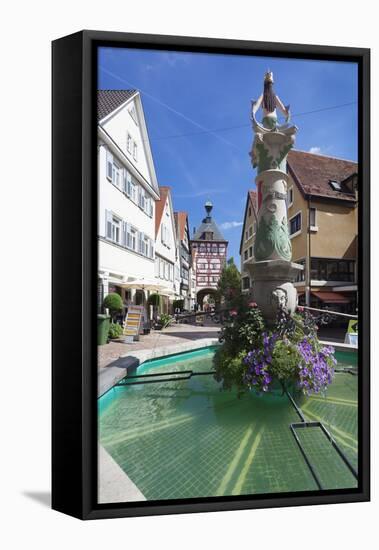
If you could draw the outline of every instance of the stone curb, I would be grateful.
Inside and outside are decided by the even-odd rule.
[[[116,361],[120,364],[102,368],[99,373],[98,380],[98,397],[100,397],[127,375],[128,370],[135,370],[141,364],[149,360],[185,352],[192,351],[206,347],[217,345],[219,342],[218,338],[203,338],[195,341],[183,342],[176,344],[158,347],[153,350],[138,350],[132,355],[129,354],[121,356]]]

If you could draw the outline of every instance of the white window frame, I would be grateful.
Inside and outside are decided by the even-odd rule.
[[[137,182],[132,178],[131,183],[131,193],[130,197],[132,201],[136,204],[138,204],[138,188],[139,186]]]
[[[132,154],[132,143],[133,141],[131,136],[129,132],[127,133],[126,148],[128,153]]]
[[[134,104],[128,111],[132,119],[137,126],[138,126],[138,123],[136,110]]]
[[[121,164],[113,158],[112,171],[112,182],[114,186],[121,190],[122,190],[123,186],[123,168]]]
[[[111,230],[111,241],[117,244],[121,244],[122,221],[119,217],[112,213],[112,217],[111,222],[112,225]],[[118,231],[118,239],[114,237],[116,236]]]
[[[128,223],[127,230],[127,246],[130,250],[137,251],[138,237],[138,230],[133,226],[129,224]]]
[[[310,207],[309,210],[309,221],[310,231],[315,232],[319,231],[318,230],[317,221],[317,208],[315,207]],[[314,224],[311,224],[311,213],[312,209],[314,212]]]

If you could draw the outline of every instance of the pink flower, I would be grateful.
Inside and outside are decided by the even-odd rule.
[[[238,314],[236,310],[231,310],[230,313],[230,315],[234,317],[234,316],[238,316],[236,315]]]
[[[298,311],[303,312],[304,310],[305,309],[301,306],[298,306],[297,310],[298,308]]]
[[[257,307],[257,303],[255,302],[250,302],[248,305],[250,306],[248,307],[255,308]]]

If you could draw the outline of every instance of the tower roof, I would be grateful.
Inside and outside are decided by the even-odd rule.
[[[191,240],[207,240],[216,241],[227,242],[224,238],[216,223],[211,216],[211,212],[213,208],[213,204],[208,200],[204,205],[206,212],[206,217],[203,219],[201,224],[193,236]],[[210,239],[210,235],[212,236]]]

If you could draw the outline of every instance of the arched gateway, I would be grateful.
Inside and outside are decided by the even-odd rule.
[[[198,305],[202,307],[206,296],[211,296],[216,294],[217,286],[223,268],[226,262],[228,241],[225,240],[218,227],[211,215],[213,207],[212,202],[208,201],[205,204],[206,215],[198,229],[194,229],[194,233],[191,241],[191,245],[193,257],[193,263],[196,275],[196,300]]]

